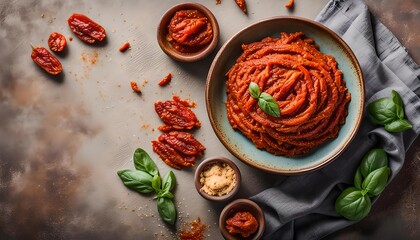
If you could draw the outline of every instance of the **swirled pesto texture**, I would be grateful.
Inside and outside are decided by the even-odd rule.
[[[226,104],[228,120],[233,128],[240,131],[254,143],[257,148],[265,150],[276,155],[291,156],[304,154],[329,139],[337,136],[341,125],[345,124],[345,119],[347,115],[347,104],[351,98],[342,75],[342,71],[337,68],[337,62],[333,56],[320,52],[318,47],[312,39],[304,37],[304,32],[282,33],[280,38],[267,37],[258,42],[242,45],[243,53],[227,73],[227,99]],[[261,91],[270,94],[276,101],[280,109],[280,117],[274,117],[267,114],[259,107],[256,99],[251,96],[248,88],[251,82],[257,83]]]

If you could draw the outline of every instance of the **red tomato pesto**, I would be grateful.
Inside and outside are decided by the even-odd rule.
[[[181,10],[176,12],[174,16],[171,20],[168,26],[169,32],[166,38],[173,48],[180,52],[185,53],[192,53],[197,52],[201,50],[208,45],[209,45],[213,38],[213,31],[212,26],[208,18],[204,14],[197,10]]]
[[[243,237],[245,238],[256,232],[259,226],[258,222],[254,216],[249,212],[237,212],[233,217],[228,219],[226,222],[226,227],[231,234],[239,234]]]

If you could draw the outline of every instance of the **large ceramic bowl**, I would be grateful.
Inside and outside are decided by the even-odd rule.
[[[258,22],[240,31],[224,44],[216,56],[209,70],[206,86],[206,104],[209,118],[216,135],[227,149],[240,160],[251,166],[268,172],[291,175],[305,173],[319,169],[331,162],[339,156],[351,142],[358,130],[361,122],[364,102],[364,89],[363,76],[358,61],[349,47],[339,36],[325,26],[311,20],[295,17],[275,17]],[[351,100],[348,106],[348,114],[345,124],[341,126],[338,136],[326,142],[312,150],[307,154],[297,157],[288,157],[276,156],[270,153],[256,148],[252,142],[238,131],[234,131],[228,121],[225,104],[226,98],[226,73],[233,65],[242,52],[241,45],[257,41],[269,36],[279,37],[279,32],[296,32],[301,30],[308,37],[312,38],[319,46],[321,52],[334,56],[343,74],[348,90],[351,94]]]

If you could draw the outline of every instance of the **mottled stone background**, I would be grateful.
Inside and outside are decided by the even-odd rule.
[[[207,146],[205,157],[217,155],[231,156],[215,137],[206,115],[204,92],[206,75],[213,55],[199,64],[180,64],[169,59],[159,49],[155,39],[156,27],[161,15],[172,5],[181,1],[127,0],[123,1],[101,0],[82,1],[36,0],[9,0],[0,3],[0,239],[173,239],[173,229],[160,222],[152,196],[143,196],[126,189],[115,174],[118,169],[132,168],[131,156],[135,148],[140,146],[151,152],[150,140],[156,139],[159,133],[154,130],[160,123],[151,106],[156,99],[168,99],[174,93],[197,102],[196,112],[204,126],[193,134]],[[420,193],[420,138],[408,152],[404,167],[374,206],[370,215],[362,221],[329,237],[331,239],[420,239],[420,211],[418,206]],[[285,0],[248,0],[249,16],[243,15],[233,1],[224,0],[219,6],[212,0],[199,1],[212,10],[224,30],[220,40],[224,42],[249,23],[272,16],[285,15],[297,15],[313,19],[329,0],[295,0],[296,5],[292,13],[283,7]],[[420,0],[367,0],[370,9],[402,42],[416,61],[420,63]],[[207,239],[221,239],[216,223],[222,204],[211,204],[201,198],[191,186],[193,171],[177,171],[176,175],[179,183],[175,190],[178,210],[181,218],[177,223],[200,216],[209,227],[206,233]],[[52,31],[62,32],[66,36],[73,36],[74,40],[68,43],[68,49],[57,57],[63,62],[64,72],[58,77],[51,77],[36,66],[30,58],[30,43],[46,46],[46,40]],[[94,46],[85,45],[70,32],[66,21],[72,12],[82,12],[104,25],[108,32],[107,42]],[[249,197],[270,185],[274,177],[252,169],[241,163],[237,163],[245,176],[239,196]],[[159,88],[155,83],[169,72],[175,75],[169,87]],[[141,97],[131,92],[129,81],[137,81],[144,91]],[[129,39],[132,49],[123,54],[117,51],[118,47]],[[162,175],[171,170],[161,162],[157,162]],[[226,21],[233,18],[237,21]]]

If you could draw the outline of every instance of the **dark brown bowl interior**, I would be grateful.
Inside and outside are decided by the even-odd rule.
[[[225,206],[220,215],[219,220],[219,228],[224,238],[230,240],[242,239],[247,240],[255,240],[260,239],[264,232],[265,228],[265,219],[264,214],[261,208],[254,202],[250,200],[246,199],[238,199]],[[226,220],[234,216],[235,213],[239,212],[243,212],[245,211],[250,212],[257,220],[259,224],[257,231],[248,237],[244,238],[240,235],[234,235],[229,233],[226,227]]]
[[[162,17],[158,27],[157,34],[157,40],[162,50],[169,56],[174,59],[178,61],[185,62],[194,62],[202,59],[208,56],[216,47],[218,43],[219,35],[219,27],[216,19],[210,10],[204,6],[198,3],[187,2],[176,5],[169,9]],[[206,16],[209,20],[212,26],[213,30],[213,38],[209,45],[203,49],[197,52],[193,53],[184,53],[180,52],[173,48],[166,38],[168,31],[168,26],[171,20],[177,11],[184,10],[189,10],[191,9],[198,10]]]
[[[226,201],[232,198],[238,191],[240,187],[241,183],[241,176],[240,171],[234,162],[226,158],[222,157],[214,157],[206,159],[196,168],[194,179],[195,186],[198,193],[204,198],[208,200],[213,201],[219,202]],[[221,196],[213,196],[206,193],[200,190],[202,186],[201,187],[200,179],[200,175],[206,166],[216,163],[216,162],[220,162],[228,164],[235,172],[236,178],[236,185],[232,190],[232,191],[225,195]]]

